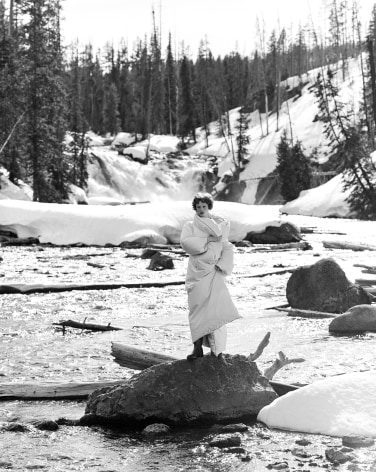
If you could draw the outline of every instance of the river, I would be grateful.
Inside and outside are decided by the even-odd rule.
[[[183,285],[152,288],[78,291],[24,295],[16,294],[0,295],[0,378],[3,383],[91,381],[129,378],[134,372],[116,365],[111,355],[111,341],[182,357],[192,351],[187,318],[187,300]],[[96,428],[64,426],[53,432],[41,431],[32,426],[34,420],[66,418],[77,419],[84,414],[85,401],[1,401],[0,406],[0,422],[16,421],[31,426],[27,432],[0,431],[1,443],[0,470],[89,471],[93,472],[150,471],[268,471],[275,463],[286,462],[291,470],[331,470],[324,458],[326,447],[341,445],[341,438],[269,430],[260,424],[250,424],[248,432],[243,434],[243,446],[248,454],[226,454],[207,445],[214,431],[206,428],[173,429],[171,434],[157,438],[146,437],[139,431],[133,433]],[[376,265],[373,251],[330,250],[323,247],[322,241],[344,241],[373,244],[376,239],[376,222],[288,216],[288,220],[313,231],[304,234],[313,249],[263,252],[250,248],[236,248],[234,274],[228,279],[228,286],[243,318],[228,326],[228,353],[248,354],[254,351],[266,332],[271,331],[271,342],[257,362],[261,370],[270,365],[280,350],[290,357],[304,357],[305,363],[288,365],[275,376],[276,381],[308,383],[327,376],[376,368],[376,333],[351,336],[331,336],[328,331],[329,319],[309,319],[289,317],[286,313],[268,308],[286,303],[285,290],[290,273],[256,277],[251,275],[311,264],[325,257],[332,257],[341,265],[351,280],[361,277],[361,269],[353,264]],[[184,279],[187,261],[186,256],[174,255],[175,269],[155,273],[147,269],[148,261],[137,257],[142,250],[102,247],[9,246],[1,248],[0,284],[22,283],[34,284],[121,282]],[[64,335],[53,323],[66,319],[118,326],[124,330],[98,333],[68,329]],[[358,470],[375,470],[376,448],[357,450]],[[309,438],[305,456],[296,452],[296,439]],[[346,464],[335,470],[348,470]]]

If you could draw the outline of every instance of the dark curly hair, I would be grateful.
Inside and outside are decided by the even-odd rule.
[[[202,202],[207,204],[210,211],[213,207],[214,203],[213,197],[208,193],[197,193],[194,197],[192,203],[192,207],[196,212],[196,207],[199,202]]]

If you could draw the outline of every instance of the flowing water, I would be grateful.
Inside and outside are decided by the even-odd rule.
[[[192,350],[187,319],[187,300],[183,285],[150,288],[79,291],[25,295],[15,294],[0,295],[0,380],[5,383],[27,383],[113,380],[129,378],[134,372],[116,365],[111,355],[111,341],[181,357]],[[340,438],[269,430],[260,424],[250,425],[248,432],[243,434],[243,445],[249,454],[226,454],[207,445],[214,430],[195,428],[173,429],[170,435],[152,439],[139,432],[130,433],[99,428],[62,426],[55,432],[40,431],[32,426],[34,420],[66,418],[77,419],[83,415],[86,402],[60,401],[1,401],[0,406],[0,422],[16,421],[30,426],[29,432],[0,431],[0,470],[91,471],[95,472],[124,471],[263,471],[276,462],[287,461],[291,470],[328,470],[323,456],[326,447],[342,444]],[[286,303],[285,290],[290,273],[256,277],[252,275],[314,263],[323,257],[333,257],[344,269],[351,280],[361,277],[361,269],[353,264],[376,265],[374,251],[329,250],[323,247],[322,240],[373,244],[376,240],[376,223],[302,217],[287,217],[291,221],[317,230],[304,236],[313,246],[313,250],[260,252],[250,248],[236,248],[235,271],[228,281],[229,288],[243,318],[228,326],[228,353],[248,354],[253,352],[267,331],[271,331],[271,341],[258,362],[261,371],[269,366],[280,350],[290,357],[304,357],[305,363],[288,365],[275,376],[276,381],[308,383],[327,376],[376,368],[376,333],[351,336],[331,336],[328,331],[329,319],[309,319],[289,317],[283,312],[268,308]],[[184,280],[187,262],[186,256],[174,255],[175,269],[155,273],[147,269],[149,261],[139,258],[141,251],[117,248],[28,246],[1,248],[0,283],[50,284],[63,283],[114,283],[150,280]],[[64,335],[53,323],[69,319],[118,326],[124,330],[99,333],[68,329]],[[357,451],[358,470],[376,470],[376,447]],[[297,454],[295,440],[309,438],[308,455]],[[335,469],[348,470],[346,464]]]

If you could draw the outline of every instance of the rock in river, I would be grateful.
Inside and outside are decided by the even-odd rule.
[[[222,358],[207,356],[192,361],[182,360],[155,365],[135,375],[124,385],[95,390],[89,397],[83,421],[88,417],[91,423],[112,424],[124,427],[162,422],[171,425],[178,424],[215,423],[256,416],[262,407],[271,403],[277,396],[265,377],[261,375],[256,363],[248,361],[246,357],[226,355]]]
[[[371,304],[372,298],[364,289],[350,282],[347,278],[345,273],[339,265],[331,258],[325,258],[309,266],[302,266],[295,270],[288,281],[286,289],[286,297],[291,307],[306,310],[311,310],[332,313],[343,313],[353,306],[363,304]]]

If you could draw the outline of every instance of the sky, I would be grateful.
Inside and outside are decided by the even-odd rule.
[[[279,31],[281,27],[295,31],[300,22],[305,25],[311,18],[318,30],[325,20],[331,0],[168,0],[63,0],[63,35],[67,43],[77,39],[84,44],[91,42],[97,50],[107,42],[113,42],[115,47],[123,37],[131,50],[137,38],[149,37],[152,30],[152,11],[154,7],[157,26],[162,29],[162,47],[166,46],[168,33],[171,32],[174,45],[179,46],[183,40],[185,46],[189,46],[191,54],[196,54],[201,39],[207,38],[211,50],[214,56],[223,55],[237,49],[241,54],[248,55],[253,51],[258,37],[256,24],[258,19],[268,33],[274,28]],[[365,17],[369,16],[374,0],[360,0],[361,8]]]

